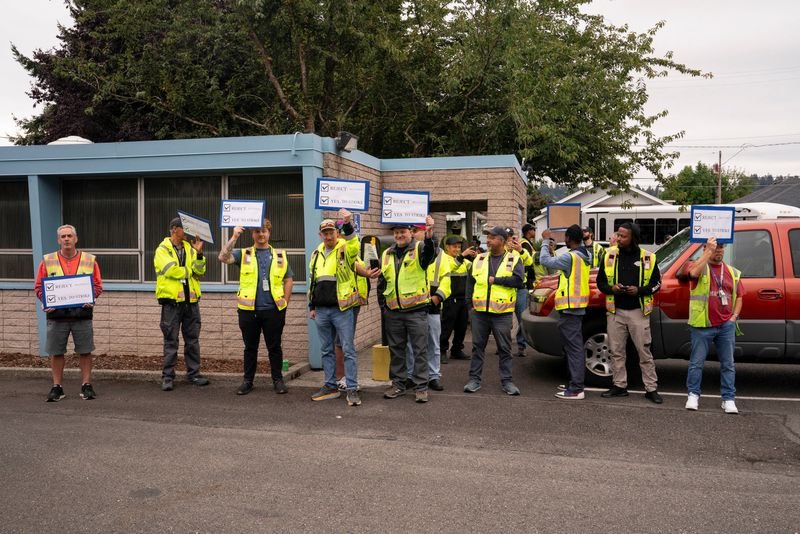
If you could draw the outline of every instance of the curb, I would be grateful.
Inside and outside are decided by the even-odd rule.
[[[154,382],[160,382],[162,376],[161,371],[112,369],[93,369],[92,375],[99,378],[114,380],[124,380]],[[51,370],[47,368],[0,367],[0,378],[28,378],[51,377]],[[283,374],[285,380],[293,380],[310,370],[310,363],[299,363],[290,367],[288,371]],[[207,377],[224,382],[231,381],[240,381],[242,377],[241,373],[212,373],[201,373]],[[64,376],[68,378],[80,378],[80,369],[74,368],[64,369]]]

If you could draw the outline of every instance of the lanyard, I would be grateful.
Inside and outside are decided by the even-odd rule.
[[[718,286],[718,290],[721,291],[723,290],[724,274],[725,271],[724,264],[721,264],[720,269],[720,275],[718,278],[709,265],[710,272],[716,282]]]

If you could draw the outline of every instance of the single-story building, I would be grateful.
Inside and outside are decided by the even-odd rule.
[[[267,216],[273,221],[272,245],[286,249],[295,275],[294,296],[289,306],[283,342],[284,352],[293,362],[307,357],[313,368],[321,367],[319,342],[314,324],[306,316],[307,259],[319,243],[318,223],[329,214],[315,209],[315,190],[318,176],[370,181],[369,210],[361,214],[361,234],[390,234],[380,222],[380,201],[382,189],[424,191],[430,192],[430,209],[443,236],[447,212],[485,213],[489,223],[519,227],[525,219],[526,180],[514,155],[426,158],[380,159],[360,151],[339,151],[335,139],[300,133],[291,135],[117,143],[0,147],[0,291],[4,312],[0,329],[0,351],[39,354],[45,342],[45,316],[33,292],[34,272],[44,254],[57,249],[56,230],[62,223],[76,226],[80,247],[98,256],[105,292],[98,300],[94,318],[96,354],[161,355],[162,338],[159,326],[159,306],[154,297],[153,253],[157,245],[168,233],[168,224],[179,209],[211,220],[215,241],[203,250],[209,259],[200,308],[203,321],[200,343],[203,357],[240,358],[243,348],[235,310],[238,269],[216,261],[221,244],[227,241],[230,231],[218,226],[221,199],[266,200]],[[356,344],[359,349],[380,341],[380,315],[373,290],[368,308],[359,317]],[[239,240],[242,247],[250,244],[248,232]]]

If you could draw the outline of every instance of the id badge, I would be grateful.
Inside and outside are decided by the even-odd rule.
[[[721,303],[722,306],[727,306],[728,304],[728,298],[725,292],[724,291],[720,291],[719,296]]]
[[[269,282],[267,278],[263,278],[262,281],[262,290],[266,292],[267,291],[269,291]]]

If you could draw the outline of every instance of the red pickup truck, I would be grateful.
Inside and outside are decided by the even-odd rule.
[[[736,341],[735,360],[741,362],[800,363],[800,218],[769,220],[739,221],[735,223],[734,243],[726,247],[724,261],[741,270],[745,295],[739,324],[743,333]],[[655,251],[662,278],[662,288],[655,295],[654,310],[651,315],[652,349],[655,358],[689,358],[691,345],[688,325],[689,283],[683,275],[685,264],[698,258],[702,250],[701,244],[689,242],[688,227]],[[607,339],[604,295],[596,287],[596,268],[591,276],[591,299],[583,325],[587,385],[607,387],[611,380],[611,362]],[[554,275],[542,279],[531,293],[529,308],[523,315],[523,329],[528,342],[538,351],[549,355],[564,356],[556,327],[557,313],[553,310],[558,277]],[[635,349],[629,343],[628,350],[629,378],[640,377]]]

